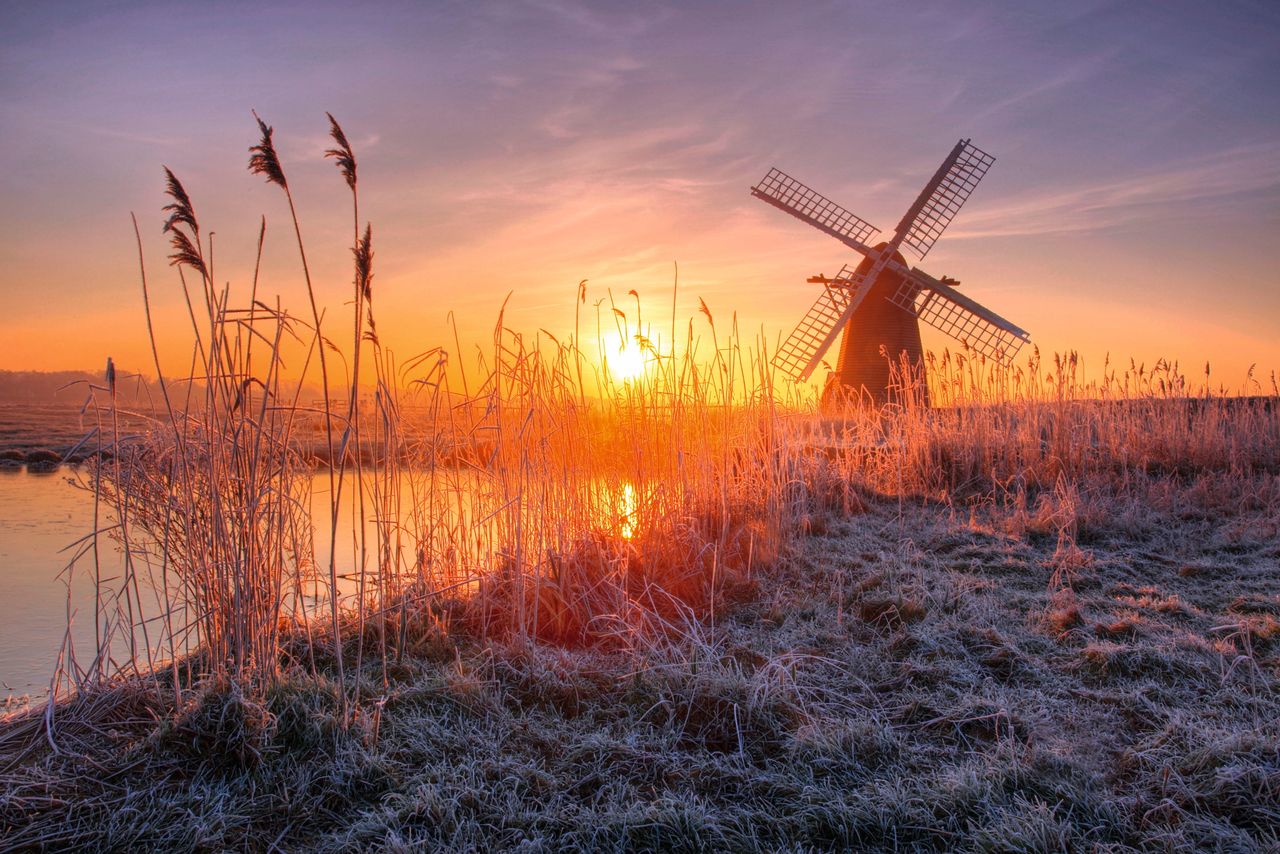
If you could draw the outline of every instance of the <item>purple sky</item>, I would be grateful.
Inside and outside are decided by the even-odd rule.
[[[162,319],[180,317],[176,278],[163,261],[161,163],[173,168],[190,191],[205,229],[217,232],[220,276],[244,293],[260,213],[269,231],[263,290],[302,310],[302,291],[280,193],[245,171],[254,108],[275,128],[326,304],[338,314],[349,288],[350,213],[344,184],[324,159],[327,109],[343,123],[361,159],[362,216],[373,221],[376,255],[375,297],[385,338],[405,355],[446,341],[445,315],[453,309],[465,340],[485,339],[509,290],[508,324],[527,330],[571,331],[576,283],[588,278],[592,299],[637,288],[657,331],[669,330],[673,260],[680,264],[681,327],[704,298],[719,320],[736,310],[744,331],[787,332],[815,295],[804,277],[855,260],[835,242],[749,197],[746,189],[775,164],[888,231],[958,137],[971,137],[998,162],[922,267],[962,279],[964,291],[1028,329],[1044,350],[1078,349],[1095,368],[1103,356],[1178,359],[1197,377],[1209,359],[1220,382],[1238,388],[1251,362],[1265,375],[1280,361],[1280,7],[1261,2],[867,4],[863,3],[551,3],[279,4],[6,3],[0,45],[0,123],[9,166],[0,177],[0,368],[67,368],[148,364],[129,213],[137,211]]]

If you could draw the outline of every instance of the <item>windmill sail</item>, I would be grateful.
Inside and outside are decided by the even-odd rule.
[[[952,280],[939,280],[907,264],[900,250],[907,249],[924,259],[996,159],[963,138],[954,147],[904,215],[889,242],[875,243],[876,228],[783,172],[773,168],[750,192],[756,197],[826,233],[866,256],[856,270],[846,266],[835,280],[811,279],[825,284],[821,295],[771,359],[776,368],[800,381],[807,380],[842,330],[845,336],[836,370],[823,393],[823,405],[842,406],[842,389],[856,390],[860,398],[878,404],[895,401],[904,393],[915,394],[928,406],[927,388],[918,385],[916,392],[903,392],[884,356],[923,371],[923,354],[918,321],[922,321],[959,340],[986,359],[1008,363],[1030,338],[1030,334],[951,287]]]
[[[753,195],[832,236],[865,255],[870,253],[869,242],[880,230],[788,175],[775,168],[769,171],[759,184],[751,189]]]
[[[995,158],[979,149],[966,139],[962,139],[956,145],[899,224],[897,234],[901,245],[911,249],[921,260],[925,257],[994,162]]]
[[[775,367],[800,382],[807,380],[850,317],[865,297],[869,289],[864,277],[846,265],[835,278],[825,284],[822,293],[773,357],[772,361]]]
[[[817,299],[773,356],[773,366],[802,384],[813,371],[854,312],[867,296],[870,286],[865,277],[846,264],[831,282],[825,283]]]
[[[904,279],[899,287],[889,300],[931,326],[964,343],[976,352],[990,360],[1009,363],[1024,343],[1031,339],[1028,333],[1007,320],[951,287],[913,270],[913,276]]]

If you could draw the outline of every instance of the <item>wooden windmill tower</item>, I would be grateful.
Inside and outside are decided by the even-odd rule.
[[[889,241],[875,242],[876,228],[775,168],[750,190],[754,196],[821,230],[865,256],[855,269],[846,265],[835,278],[813,277],[808,281],[824,285],[820,296],[774,356],[773,365],[799,381],[806,381],[843,328],[844,334],[836,369],[823,393],[824,406],[846,399],[870,400],[878,404],[902,401],[889,367],[904,360],[915,377],[923,380],[923,356],[919,326],[921,320],[968,345],[973,351],[989,359],[1009,362],[1030,334],[954,289],[958,282],[947,277],[936,278],[908,264],[900,250],[905,249],[922,261],[995,160],[965,138],[958,142],[903,217]]]

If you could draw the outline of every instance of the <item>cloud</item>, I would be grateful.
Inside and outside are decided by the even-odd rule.
[[[323,162],[327,151],[335,148],[335,143],[329,131],[296,135],[286,143],[283,140],[276,146],[291,157],[311,162]],[[366,133],[359,135],[347,133],[353,151],[359,160],[362,155],[375,148],[382,138],[376,133]],[[339,116],[335,116],[341,125],[343,119]],[[284,148],[287,143],[288,149]]]
[[[1098,53],[1087,55],[1072,62],[1064,69],[1028,85],[975,113],[970,120],[971,125],[981,126],[995,116],[1012,108],[1035,104],[1043,108],[1046,96],[1078,86],[1103,75],[1119,54],[1118,49],[1111,48]]]
[[[948,236],[954,238],[1043,235],[1093,232],[1118,226],[1166,219],[1172,210],[1187,211],[1211,201],[1280,186],[1280,143],[1263,143],[1237,148],[1174,164],[1127,179],[1108,181],[1073,189],[1059,189],[966,213],[961,226]]]
[[[656,18],[666,17],[667,11],[639,6],[633,8],[626,4],[620,4],[615,10],[608,7],[593,8],[587,4],[570,0],[527,0],[525,5],[539,12],[552,15],[588,33],[613,37],[626,37],[640,35],[652,25],[652,19],[638,13],[634,9],[643,9]]]
[[[80,126],[78,130],[98,136],[130,142],[163,147],[174,147],[185,144],[188,140],[178,137],[142,134],[136,132],[104,127],[90,126]]]

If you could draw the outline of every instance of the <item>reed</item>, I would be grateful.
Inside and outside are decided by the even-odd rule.
[[[166,664],[173,690],[215,677],[264,690],[286,660],[281,637],[315,639],[323,621],[333,641],[327,655],[308,640],[303,665],[315,671],[318,657],[328,662],[357,705],[362,682],[344,677],[345,664],[360,672],[372,652],[381,671],[411,643],[408,626],[448,593],[456,599],[456,622],[481,634],[590,644],[615,642],[628,633],[654,631],[680,609],[714,610],[717,594],[775,558],[786,539],[791,456],[775,436],[775,411],[762,358],[744,351],[736,330],[722,337],[706,311],[713,353],[700,358],[701,332],[690,322],[686,340],[658,347],[645,335],[637,313],[596,305],[597,348],[604,351],[607,323],[651,364],[641,375],[622,382],[587,356],[577,333],[564,343],[541,333],[531,340],[498,322],[491,350],[455,374],[449,371],[450,354],[436,348],[400,364],[380,346],[374,314],[372,226],[360,230],[356,155],[339,123],[329,116],[334,158],[353,197],[353,308],[345,407],[331,402],[330,358],[344,349],[324,333],[296,210],[270,128],[255,114],[261,138],[251,149],[250,168],[285,192],[311,315],[307,321],[259,298],[257,269],[240,305],[215,284],[212,237],[203,234],[191,196],[175,174],[166,168],[165,231],[189,311],[191,368],[181,381],[161,380],[164,414],[143,435],[117,436],[89,468],[86,483],[115,520],[92,533],[116,539],[131,566],[116,590],[103,583],[97,620],[104,621],[90,662],[72,650],[61,677],[64,688],[81,689]],[[164,375],[151,314],[151,288],[138,236],[141,282],[157,375]],[[300,396],[318,366],[321,405],[305,406]],[[119,408],[109,389],[92,401],[105,419],[117,418]],[[283,357],[290,346],[305,353],[301,371],[287,376]],[[325,528],[315,532],[308,508],[326,501]],[[338,540],[349,524],[350,564]],[[371,347],[372,369],[366,377],[363,352]],[[329,485],[322,498],[314,493],[317,479]],[[265,218],[259,236],[258,259],[267,235]]]
[[[1280,541],[1280,389],[1247,377],[1241,390],[1166,363],[1105,366],[1095,381],[1073,353],[993,364],[961,348],[927,356],[927,376],[900,364],[896,406],[820,412],[813,390],[788,384],[770,368],[771,342],[704,303],[691,319],[652,320],[634,291],[616,299],[576,287],[573,335],[527,334],[498,319],[483,349],[467,360],[457,340],[400,360],[381,343],[374,311],[372,227],[360,220],[356,154],[331,115],[332,157],[351,196],[352,326],[339,337],[312,289],[298,216],[265,122],[251,164],[285,192],[309,308],[301,318],[259,292],[256,266],[244,292],[215,287],[213,245],[182,182],[166,169],[165,231],[190,322],[187,376],[160,381],[160,417],[127,411],[112,364],[91,398],[94,456],[79,475],[96,500],[95,528],[77,545],[72,571],[94,574],[95,649],[66,645],[47,707],[0,724],[0,837],[16,849],[495,849],[616,850],[1143,849],[1270,850],[1276,847],[1278,602],[1272,570]],[[645,369],[620,380],[618,341],[642,354]],[[152,289],[138,236],[142,297],[150,331]],[[101,558],[112,540],[128,557],[113,578]],[[317,382],[327,390],[312,404],[302,390]],[[166,364],[152,330],[153,368]]]
[[[1092,516],[1149,495],[1161,478],[1236,473],[1242,491],[1280,472],[1280,420],[1272,397],[1234,397],[1204,381],[1197,390],[1173,365],[1104,367],[1103,380],[1084,382],[1074,353],[1043,363],[1037,349],[1013,366],[986,362],[963,349],[928,355],[929,408],[917,372],[899,370],[903,404],[882,409],[852,405],[837,416],[817,412],[816,397],[774,375],[764,335],[746,339],[733,318],[721,325],[706,302],[682,327],[673,315],[667,340],[642,321],[639,293],[596,301],[592,342],[585,281],[576,289],[574,333],[562,341],[542,330],[531,337],[497,320],[491,343],[468,365],[454,349],[433,348],[401,362],[379,342],[374,310],[372,225],[361,227],[356,155],[342,127],[329,115],[332,157],[352,197],[352,315],[347,349],[321,331],[325,316],[312,285],[299,219],[269,127],[254,114],[261,134],[249,167],[285,192],[311,314],[304,320],[258,297],[256,269],[242,308],[215,285],[211,236],[203,238],[191,196],[167,168],[164,228],[190,309],[191,371],[182,383],[162,382],[166,414],[146,435],[117,440],[91,469],[90,485],[117,523],[102,530],[122,543],[130,567],[115,589],[102,589],[97,647],[88,666],[70,654],[63,683],[78,689],[165,662],[173,687],[224,677],[262,691],[286,668],[333,671],[348,717],[366,691],[385,692],[389,669],[427,636],[456,630],[483,637],[635,649],[692,617],[712,621],[803,535],[856,508],[867,493],[929,498],[960,507],[998,509],[1003,524],[1052,531],[1067,558]],[[623,380],[610,367],[618,340],[642,355],[646,369]],[[324,397],[318,406],[302,405],[301,390],[317,373]],[[305,354],[300,372],[286,373],[283,354],[291,347]],[[350,368],[340,385],[330,369],[335,354]],[[117,416],[110,393],[97,398],[105,419]],[[308,510],[319,502],[325,507],[320,531]],[[143,266],[141,283],[150,323],[150,287]],[[343,388],[346,402],[332,402],[330,388]]]

